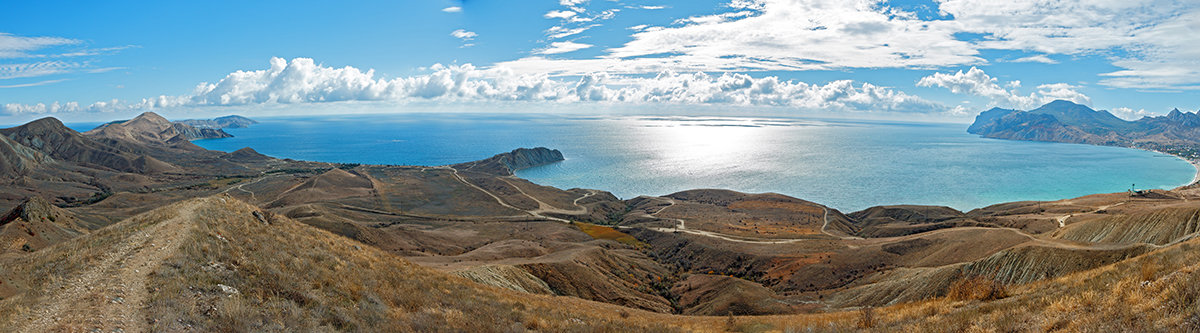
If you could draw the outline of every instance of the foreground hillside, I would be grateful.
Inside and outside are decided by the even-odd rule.
[[[565,297],[541,296],[490,287],[421,267],[383,251],[261,210],[226,195],[184,201],[160,208],[27,256],[4,259],[6,285],[22,290],[0,301],[0,323],[19,332],[112,330],[135,331],[526,331],[821,331],[859,328],[900,329],[932,332],[976,330],[985,331],[1099,330],[1108,331],[1183,330],[1200,328],[1200,253],[1195,240],[1176,244],[1127,261],[1035,283],[1005,287],[980,281],[956,284],[948,297],[887,307],[814,315],[739,317],[699,317],[658,314]]]
[[[111,330],[138,331],[308,331],[331,330],[374,331],[419,331],[442,330],[485,331],[513,330],[578,331],[665,330],[665,326],[640,318],[618,318],[616,306],[528,295],[487,287],[420,267],[382,251],[261,210],[225,195],[184,201],[148,212],[57,247],[5,262],[9,275],[6,282],[26,291],[0,301],[0,313],[7,327],[23,332]]]

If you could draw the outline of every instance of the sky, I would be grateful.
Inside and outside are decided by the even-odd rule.
[[[151,110],[174,117],[199,117],[233,113],[259,115],[361,112],[537,110],[543,112],[605,113],[615,110],[652,113],[662,110],[708,110],[741,115],[776,114],[966,122],[981,111],[994,107],[1031,109],[1057,99],[1071,100],[1127,119],[1200,109],[1200,3],[1189,1],[1097,0],[927,0],[879,1],[831,0],[563,0],[549,1],[425,0],[421,1],[271,1],[139,2],[11,1],[0,4],[0,123],[12,124],[51,115],[67,122],[112,120]]]

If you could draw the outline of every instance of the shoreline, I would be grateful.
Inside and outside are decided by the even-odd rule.
[[[1165,152],[1152,149],[1138,148],[1134,148],[1144,150],[1162,154],[1174,157],[1188,163],[1190,165],[1195,169],[1193,176],[1193,178],[1189,183],[1177,186],[1173,190],[1178,188],[1190,186],[1196,184],[1200,181],[1200,160],[1189,159],[1185,157]]]

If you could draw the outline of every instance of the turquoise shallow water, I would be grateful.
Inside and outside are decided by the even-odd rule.
[[[965,125],[821,120],[786,118],[690,117],[592,117],[534,114],[405,114],[267,118],[251,128],[227,130],[236,137],[194,142],[208,149],[231,151],[247,146],[270,156],[334,162],[413,165],[441,165],[481,159],[519,147],[544,146],[561,150],[568,159],[559,163],[520,171],[517,175],[537,183],[564,188],[580,187],[607,190],[625,199],[640,195],[661,195],[694,188],[725,188],[748,192],[776,192],[822,203],[848,212],[882,204],[922,204],[945,205],[965,210],[1007,201],[1060,199],[1090,194],[1123,191],[1136,183],[1138,188],[1170,188],[1190,182],[1195,171],[1188,163],[1166,155],[1124,148],[984,139],[965,133]]]

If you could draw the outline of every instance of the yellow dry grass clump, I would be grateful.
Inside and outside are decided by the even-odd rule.
[[[645,248],[649,245],[632,236],[619,231],[611,227],[579,222],[572,223],[579,228],[583,232],[596,239],[602,239],[611,240],[638,248]]]

